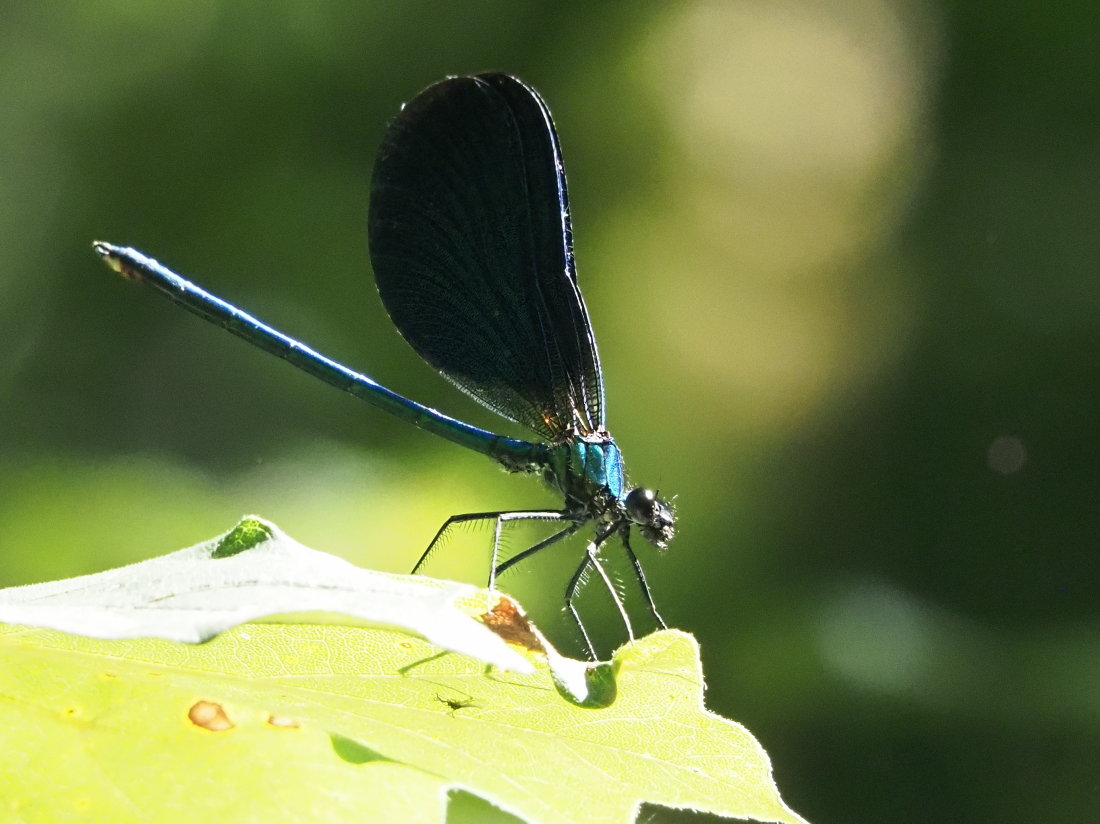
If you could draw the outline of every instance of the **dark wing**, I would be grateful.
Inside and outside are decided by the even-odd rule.
[[[379,293],[395,325],[420,356],[485,406],[531,429],[550,442],[604,428],[602,376],[590,322],[576,280],[565,177],[557,138],[549,110],[536,91],[517,79],[500,73],[447,79],[429,87],[404,106],[389,128],[374,165],[369,216],[370,252]]]

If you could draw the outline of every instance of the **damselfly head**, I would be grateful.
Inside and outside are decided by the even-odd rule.
[[[636,524],[644,537],[660,549],[664,549],[674,536],[675,519],[671,510],[653,490],[637,487],[630,491],[625,498],[624,505],[627,514],[631,521]]]

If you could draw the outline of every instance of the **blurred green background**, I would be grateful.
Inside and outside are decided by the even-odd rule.
[[[229,528],[242,513],[262,513],[304,543],[380,569],[405,572],[449,513],[553,504],[549,492],[339,394],[111,274],[90,252],[93,238],[134,245],[286,331],[405,394],[475,423],[522,436],[449,386],[404,345],[380,306],[370,276],[364,227],[373,154],[399,104],[444,75],[494,69],[519,74],[542,91],[557,119],[571,186],[579,275],[602,349],[611,424],[634,480],[676,497],[680,533],[665,555],[638,546],[667,619],[701,639],[711,708],[748,725],[770,752],[784,798],[813,822],[1095,821],[1100,773],[1100,506],[1100,18],[1095,0],[1048,5],[1005,2],[411,3],[119,2],[3,3],[0,45],[0,584],[9,585],[90,572],[184,547]],[[562,648],[578,649],[558,601],[578,546],[504,580]],[[462,546],[427,571],[482,582],[485,550]],[[595,586],[584,604],[605,650],[622,638]],[[661,822],[700,818],[649,810]]]

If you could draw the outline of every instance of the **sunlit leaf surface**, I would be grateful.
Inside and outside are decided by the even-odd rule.
[[[311,553],[312,570],[299,569],[297,585],[308,590],[338,567],[256,520],[225,538],[122,570],[2,593],[4,604],[33,604],[43,614],[72,597],[93,636],[123,627],[126,640],[105,640],[16,625],[0,630],[0,724],[6,743],[0,750],[0,809],[22,821],[193,821],[199,819],[272,822],[314,820],[443,821],[450,792],[464,790],[527,822],[631,821],[643,801],[762,821],[801,822],[780,800],[765,752],[743,727],[705,711],[698,648],[690,635],[665,631],[620,648],[610,665],[575,666],[590,675],[589,701],[570,693],[546,661],[557,655],[532,641],[506,649],[533,672],[504,671],[468,655],[450,653],[404,630],[337,623],[240,625],[198,645],[141,637],[139,615],[106,598],[108,620],[97,619],[98,603],[115,587],[131,605],[144,591],[153,624],[166,620],[153,596],[172,576],[147,574],[149,569],[175,571],[189,586],[175,587],[168,599],[200,592],[186,565],[230,564],[254,553],[278,568],[278,553]],[[489,635],[510,619],[510,640],[522,640],[521,621],[498,605],[478,621],[456,608],[454,621],[466,620]],[[357,573],[350,565],[339,572],[350,588]],[[229,584],[212,590],[232,602]],[[175,619],[188,611],[176,604],[170,612]],[[110,577],[137,569],[138,577]],[[245,582],[244,591],[268,588]]]

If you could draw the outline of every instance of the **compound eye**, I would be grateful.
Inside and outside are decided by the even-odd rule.
[[[639,528],[644,537],[659,548],[664,548],[673,537],[675,525],[675,520],[671,511],[660,499],[657,493],[649,489],[635,488],[629,492],[624,501],[624,506],[627,515]]]
[[[656,510],[660,506],[655,491],[639,487],[632,490],[627,495],[624,503],[628,516],[637,524],[648,524],[653,520]]]

